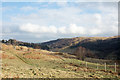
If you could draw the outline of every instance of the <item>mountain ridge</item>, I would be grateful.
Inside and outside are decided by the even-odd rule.
[[[96,53],[98,57],[96,58],[100,58],[105,59],[103,58],[108,59],[109,59],[113,58],[114,55],[114,60],[116,57],[116,59],[120,59],[120,57],[118,57],[119,55],[120,48],[118,47],[120,43],[120,36],[113,36],[111,37],[78,37],[72,38],[62,39],[64,38],[60,39],[59,39],[47,42],[41,43],[44,45],[50,46],[49,47],[51,51],[65,52],[67,53],[74,54],[76,52],[77,48],[81,47],[85,48],[85,49],[90,51],[92,53],[96,55]],[[96,49],[91,49],[94,47]],[[116,49],[117,47],[117,51]],[[108,53],[105,53],[106,52]]]
[[[119,45],[120,47],[119,43],[120,45],[120,36],[118,35],[119,36],[105,37],[82,37],[66,38],[61,38],[56,40],[52,40],[47,42],[39,43],[30,43],[14,40],[16,39],[10,39],[7,41],[8,40],[3,40],[0,42],[7,44],[17,45],[30,47],[38,49],[43,49],[55,52],[58,52],[69,53],[77,56],[79,55],[76,55],[76,52],[81,52],[81,53],[78,54],[82,54],[87,55],[87,58],[89,54],[90,56],[88,57],[93,57],[94,55],[94,58],[109,59],[120,59],[120,53],[119,55],[120,50]],[[87,53],[82,53],[81,50],[82,51],[85,50],[86,52]],[[77,51],[78,49],[79,51]]]

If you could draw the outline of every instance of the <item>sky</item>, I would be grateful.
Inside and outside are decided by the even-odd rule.
[[[2,34],[1,34],[3,39],[15,39],[27,42],[43,42],[53,40],[60,38],[64,38],[81,37],[105,36],[104,37],[110,36],[114,36],[118,35],[118,3],[116,2],[4,2],[3,1],[2,6],[0,9],[2,10]],[[1,26],[1,22],[0,24]]]

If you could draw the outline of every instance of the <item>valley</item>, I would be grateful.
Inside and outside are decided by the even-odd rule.
[[[1,69],[2,75],[1,73],[1,78],[92,78],[99,79],[103,78],[118,79],[120,78],[120,72],[119,50],[120,50],[118,46],[119,46],[119,35],[118,37],[114,36],[115,37],[89,37],[91,38],[86,37],[68,38],[64,39],[60,39],[52,41],[41,43],[31,43],[23,42],[12,39],[8,40],[9,41],[3,40],[1,42],[1,47],[2,47],[0,52],[1,58]]]

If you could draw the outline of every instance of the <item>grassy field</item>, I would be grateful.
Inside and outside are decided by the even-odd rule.
[[[44,50],[28,48],[23,46],[16,46],[15,49],[12,45],[8,45],[2,44],[2,49],[1,53],[2,57],[2,78],[114,78],[119,79],[120,77],[117,72],[114,72],[114,65],[107,65],[107,71],[104,70],[104,65],[93,63],[87,62],[87,67],[85,61],[77,60],[78,59],[68,58],[71,57],[75,57],[72,55],[66,54],[62,54],[58,52],[52,52]],[[100,69],[97,69],[97,65],[98,67]]]

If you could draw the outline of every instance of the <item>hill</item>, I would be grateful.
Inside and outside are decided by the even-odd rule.
[[[120,36],[115,36],[111,37],[82,37],[68,38],[64,38],[50,41],[42,43],[31,43],[19,41],[15,40],[16,39],[2,40],[1,42],[8,45],[12,45],[23,46],[30,47],[36,49],[40,49],[47,50],[55,52],[60,52],[67,53],[75,55],[80,59],[84,60],[84,58],[95,58],[99,59],[116,60],[120,60],[120,53],[119,55],[120,50],[119,45],[120,47]],[[81,56],[82,54],[82,58]]]
[[[117,62],[117,72],[114,71],[114,65],[108,65],[107,63],[107,70],[104,70],[104,64],[99,64],[87,62],[87,67],[85,61],[78,60],[74,55],[66,54],[68,53],[53,52],[45,50],[40,49],[36,49],[24,46],[20,46],[10,45],[2,44],[2,49],[0,52],[0,53],[2,60],[2,72],[1,77],[4,78],[111,78],[111,79],[112,80],[112,78],[118,79],[120,78],[119,75],[119,67]],[[98,66],[99,68],[96,67]]]
[[[22,46],[31,47],[35,49],[40,49],[49,50],[49,47],[45,45],[42,45],[38,43],[32,43],[24,42],[13,39],[8,39],[10,40],[1,40],[2,43],[9,45],[16,45],[14,46],[18,45],[16,46]]]
[[[91,54],[93,55],[88,57],[91,57],[105,59],[119,60],[120,59],[119,55],[120,57],[119,51],[120,53],[120,47],[119,49],[120,43],[120,36],[115,36],[111,37],[81,37],[71,38],[59,39],[47,42],[42,43],[43,45],[47,45],[49,48],[49,50],[54,51],[64,52],[72,54],[75,54],[76,50],[78,50],[78,48],[83,47],[86,52],[87,53],[91,55]],[[80,51],[82,52],[82,48]]]

